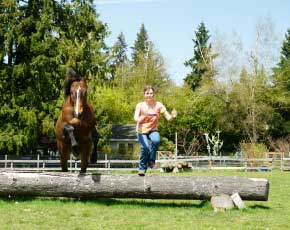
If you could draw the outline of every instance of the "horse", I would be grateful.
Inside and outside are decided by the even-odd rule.
[[[87,101],[87,86],[85,80],[81,79],[81,80],[72,82],[70,88],[70,94],[66,98],[55,126],[55,131],[57,143],[57,147],[60,154],[60,160],[61,168],[63,172],[67,172],[68,170],[67,162],[69,158],[71,151],[77,159],[80,155],[81,163],[81,169],[80,173],[85,173],[92,154],[94,145],[92,136],[94,136],[96,131],[95,124],[96,124],[96,120],[92,105]],[[93,158],[96,158],[96,149],[93,154]]]

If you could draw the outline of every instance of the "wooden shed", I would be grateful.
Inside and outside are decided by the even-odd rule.
[[[136,125],[134,124],[128,124],[124,125],[113,125],[112,128],[111,136],[110,141],[110,145],[113,153],[121,154],[123,155],[127,155],[134,159],[138,159],[140,146],[136,135]]]

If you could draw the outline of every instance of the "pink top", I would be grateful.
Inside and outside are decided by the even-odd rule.
[[[137,123],[136,130],[139,133],[147,134],[148,133],[151,131],[159,129],[157,128],[158,124],[158,121],[160,114],[165,112],[166,110],[165,106],[162,103],[158,102],[154,102],[152,106],[148,106],[146,102],[141,102],[136,105],[136,107],[135,114],[139,114],[139,116],[145,116],[144,120],[141,120],[143,121]]]

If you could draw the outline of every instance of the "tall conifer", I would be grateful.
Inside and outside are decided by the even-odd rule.
[[[216,56],[211,54],[211,44],[209,44],[209,39],[210,37],[209,32],[206,28],[204,23],[202,21],[195,32],[195,39],[191,39],[194,43],[194,53],[193,57],[185,62],[185,66],[190,68],[191,72],[186,76],[184,80],[187,85],[189,85],[194,91],[200,84],[202,79],[208,79],[212,78],[215,73],[213,65],[213,60]]]
[[[140,30],[137,34],[137,37],[134,43],[134,45],[135,46],[131,47],[132,51],[132,60],[135,65],[137,65],[140,58],[144,58],[146,59],[148,55],[150,42],[148,36],[147,32],[145,28],[144,24],[142,24]]]

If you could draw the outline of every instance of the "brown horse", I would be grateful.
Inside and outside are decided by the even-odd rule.
[[[81,162],[81,173],[85,173],[93,150],[93,145],[92,134],[95,130],[95,125],[96,121],[92,106],[87,100],[87,86],[85,80],[81,80],[72,82],[70,88],[70,95],[67,95],[60,114],[56,123],[55,130],[57,142],[57,147],[61,157],[61,167],[64,172],[68,171],[67,162],[69,158],[71,151],[76,158],[80,156]]]

